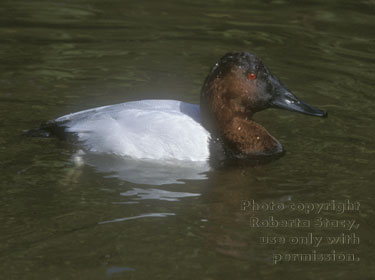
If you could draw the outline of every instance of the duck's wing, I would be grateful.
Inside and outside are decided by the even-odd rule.
[[[162,159],[171,159],[201,161],[207,160],[209,155],[208,141],[210,136],[200,123],[200,117],[199,106],[178,101],[170,100],[145,100],[118,104],[91,109],[63,116],[55,120],[56,124],[64,126],[66,131],[77,135],[79,141],[82,141],[89,151],[115,154],[137,158]]]

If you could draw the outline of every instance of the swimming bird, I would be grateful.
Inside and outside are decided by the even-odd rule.
[[[212,68],[202,86],[200,97],[200,106],[174,100],[145,100],[128,102],[85,110],[60,117],[43,125],[41,129],[53,134],[59,134],[63,133],[74,134],[87,150],[92,152],[113,154],[140,159],[165,160],[200,161],[207,161],[211,158],[215,157],[214,153],[220,153],[219,158],[253,158],[280,155],[284,150],[281,144],[263,127],[252,119],[256,112],[269,108],[279,108],[314,116],[325,117],[327,113],[300,100],[279,81],[256,55],[246,52],[232,52],[224,55]]]

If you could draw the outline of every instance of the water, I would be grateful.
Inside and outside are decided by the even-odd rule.
[[[0,193],[0,270],[2,279],[334,279],[369,279],[375,276],[373,262],[374,156],[375,152],[373,96],[374,80],[374,1],[204,1],[93,1],[13,1],[3,0],[0,5]],[[108,167],[119,159],[105,158],[109,164],[100,169],[94,164],[77,164],[72,159],[77,152],[76,146],[63,141],[25,137],[21,131],[38,126],[40,122],[68,113],[93,107],[140,99],[165,98],[199,103],[199,90],[208,70],[221,55],[232,50],[247,50],[259,55],[284,84],[303,100],[330,113],[326,120],[279,110],[266,110],[255,117],[283,144],[287,152],[281,159],[262,166],[236,166],[208,171],[189,179],[179,180],[179,172],[168,185],[160,181],[142,181],[149,173],[132,174],[133,180]],[[360,211],[308,213],[290,210],[274,211],[241,211],[242,200],[266,204],[279,203],[285,206],[296,203],[360,202]],[[314,219],[318,217],[334,220],[355,220],[360,228],[351,230],[333,227],[249,227],[250,216],[265,220],[270,216],[279,219]],[[260,244],[260,236],[292,237],[317,236],[338,236],[342,233],[357,235],[361,244],[330,245],[323,241],[318,247],[307,244]],[[343,252],[360,258],[350,262],[328,261],[286,261],[287,254],[310,253],[314,250],[318,253]],[[143,171],[150,167],[147,163],[131,170]],[[169,169],[162,169],[159,173],[168,175]]]

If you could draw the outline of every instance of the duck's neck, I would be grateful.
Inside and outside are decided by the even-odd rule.
[[[212,92],[208,91],[216,89],[209,86],[202,89],[201,98],[201,108],[202,124],[212,135],[213,139],[219,139],[223,142],[225,150],[229,151],[229,153],[238,157],[249,157],[265,155],[272,155],[282,153],[283,149],[280,143],[274,137],[270,135],[266,129],[252,120],[253,113],[240,105],[241,103],[236,100],[230,99],[221,99]],[[204,93],[203,90],[209,90]]]
[[[253,121],[238,117],[234,117],[233,119],[221,128],[220,135],[225,145],[237,156],[246,157],[268,155],[272,155],[280,153],[283,151],[281,144],[271,135],[268,132],[265,128]]]

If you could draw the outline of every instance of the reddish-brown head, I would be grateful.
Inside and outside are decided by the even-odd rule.
[[[251,119],[253,114],[259,111],[270,107],[281,108],[310,115],[319,116],[325,116],[326,112],[320,110],[305,103],[300,100],[284,86],[281,83],[269,70],[258,57],[250,53],[244,52],[233,52],[225,55],[216,63],[210,72],[205,81],[201,91],[201,112],[203,125],[212,132],[217,132],[221,126],[235,117],[239,117],[245,119]]]

